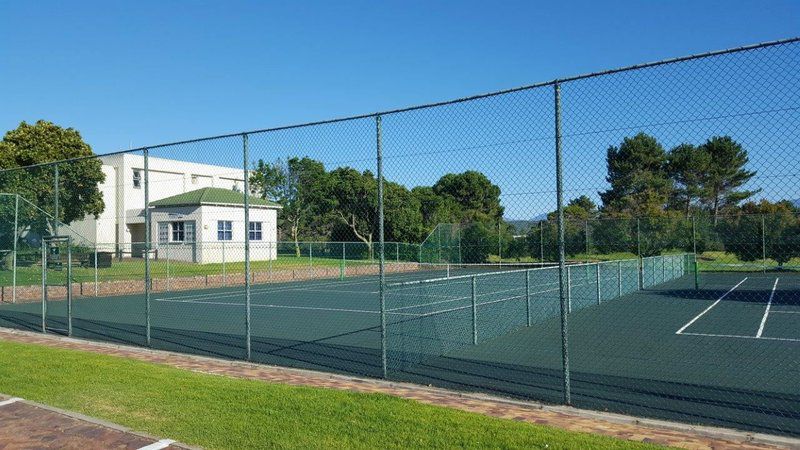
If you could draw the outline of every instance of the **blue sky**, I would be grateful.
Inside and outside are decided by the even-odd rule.
[[[179,2],[0,2],[0,130],[14,129],[21,120],[34,121],[41,118],[79,129],[97,153],[184,139],[352,115],[453,98],[625,65],[795,36],[800,28],[800,2],[794,1],[727,1],[505,2],[448,1],[360,2]],[[528,215],[540,207],[519,206],[519,215]]]

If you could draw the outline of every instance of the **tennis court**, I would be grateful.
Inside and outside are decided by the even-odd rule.
[[[799,392],[800,306],[797,301],[800,276],[790,272],[700,273],[698,290],[686,255],[646,258],[640,267],[637,260],[571,265],[566,273],[569,290],[569,358],[573,405],[580,407],[782,434],[800,435]],[[386,341],[388,376],[392,379],[557,403],[564,401],[558,270],[552,267],[522,268],[508,266],[487,272],[454,267],[446,270],[386,274]],[[372,275],[253,285],[251,295],[252,359],[256,362],[375,377],[382,376],[379,279]],[[245,358],[245,295],[242,287],[151,294],[151,345],[155,348],[235,359]],[[145,346],[146,307],[143,295],[73,299],[73,336]],[[0,326],[42,330],[42,304],[31,303],[0,306]],[[66,301],[49,301],[46,315],[49,332],[66,331]]]

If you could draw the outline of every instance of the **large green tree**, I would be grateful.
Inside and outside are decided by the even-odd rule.
[[[0,188],[0,192],[15,193],[46,211],[50,215],[54,214],[55,180],[55,166],[51,165],[33,168],[19,169],[23,167],[62,160],[94,156],[92,149],[82,138],[79,132],[72,128],[64,128],[47,121],[40,120],[33,125],[23,122],[15,129],[7,132],[0,143]],[[105,208],[99,185],[105,180],[100,159],[88,158],[58,165],[59,176],[58,193],[58,221],[68,224],[89,215],[98,216]],[[20,214],[17,235],[27,230],[43,234],[51,232],[48,228],[53,221],[44,219],[41,212],[26,207],[27,214]]]
[[[501,190],[498,186],[493,184],[485,174],[475,171],[468,171],[458,174],[447,174],[441,177],[432,187],[433,192],[440,197],[451,200],[457,204],[461,211],[461,220],[465,222],[470,221],[492,223],[496,223],[502,220],[504,210],[500,201]]]
[[[741,145],[728,136],[713,137],[701,146],[701,150],[706,153],[709,161],[708,169],[703,176],[703,184],[706,195],[705,202],[711,210],[716,224],[721,211],[729,207],[735,206],[754,195],[759,190],[743,190],[742,187],[756,175],[756,171],[750,171],[744,168],[749,161],[748,154]]]
[[[683,212],[686,217],[690,217],[693,207],[697,207],[699,202],[707,197],[705,184],[712,162],[711,156],[704,148],[688,144],[681,144],[672,149],[668,155],[668,173],[673,182],[673,188],[670,203],[672,208]]]
[[[655,138],[642,132],[633,137],[625,138],[619,146],[609,147],[607,151],[607,178],[610,188],[600,194],[605,212],[620,215],[638,216],[657,215],[663,211],[670,195],[671,185],[667,173],[667,155],[664,149]]]
[[[307,157],[301,158],[294,157],[284,160],[278,160],[272,163],[265,163],[262,159],[257,162],[250,178],[251,189],[261,197],[278,203],[283,207],[279,213],[279,227],[294,243],[296,256],[300,256],[300,247],[299,240],[301,236],[318,237],[321,232],[330,230],[321,219],[327,209],[327,174],[322,163]]]

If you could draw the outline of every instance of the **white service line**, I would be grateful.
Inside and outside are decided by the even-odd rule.
[[[0,401],[0,407],[12,404],[23,400],[20,398],[15,397],[2,401]]]
[[[772,289],[766,308],[756,335],[757,338],[760,338],[762,336],[765,326],[770,310],[771,306],[776,290],[779,279],[780,278],[776,278],[775,282]]]
[[[162,439],[152,444],[142,447],[137,450],[160,450],[168,447],[172,444],[176,442],[176,441],[168,439]]]
[[[729,294],[743,283],[749,278],[746,277],[743,279],[729,290],[721,296],[713,303],[678,330],[675,334],[681,334],[690,326],[719,303],[721,301]]]

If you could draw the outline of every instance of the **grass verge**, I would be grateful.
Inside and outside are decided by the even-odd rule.
[[[478,415],[378,394],[365,394],[317,388],[291,386],[202,374],[154,364],[80,351],[57,349],[37,345],[0,341],[0,392],[100,418],[155,435],[209,448],[262,448],[266,447],[341,448],[471,447],[597,449],[618,448],[623,449],[656,448],[650,445]]]

